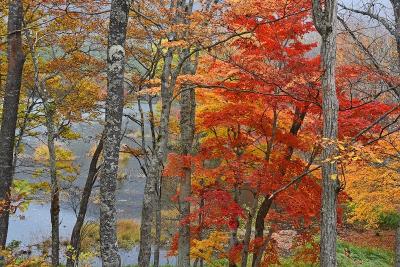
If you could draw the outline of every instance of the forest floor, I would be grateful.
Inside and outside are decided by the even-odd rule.
[[[340,229],[339,232],[340,239],[342,240],[361,247],[374,247],[394,251],[395,241],[395,234],[394,230],[367,230],[345,229]]]
[[[381,231],[366,230],[360,231],[353,229],[340,229],[339,234],[339,240],[337,248],[338,267],[389,267],[393,266],[394,258],[394,231]],[[292,258],[281,259],[281,264],[273,266],[294,267],[315,267],[320,265],[294,261],[293,257]],[[206,265],[206,267],[222,267],[227,266],[227,263],[223,261],[217,261],[217,262]],[[137,265],[131,265],[128,267],[137,267]],[[164,267],[173,267],[170,265],[165,265]]]

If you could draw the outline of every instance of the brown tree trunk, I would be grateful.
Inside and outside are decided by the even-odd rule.
[[[326,0],[323,8],[318,0],[313,0],[313,16],[315,25],[322,38],[321,52],[323,76],[322,81],[322,100],[323,122],[323,138],[329,142],[323,146],[322,157],[323,161],[322,168],[323,190],[322,194],[321,227],[320,259],[322,267],[332,267],[337,266],[336,253],[337,225],[337,197],[339,189],[337,163],[327,159],[331,159],[338,154],[336,145],[338,130],[338,112],[339,106],[336,91],[335,75],[336,61],[336,45],[337,23],[337,0]]]
[[[84,223],[88,205],[93,186],[96,180],[98,174],[99,168],[97,166],[101,153],[103,149],[103,135],[100,140],[92,157],[89,168],[88,174],[83,191],[82,192],[82,197],[80,201],[80,205],[78,215],[74,226],[71,235],[70,243],[71,249],[70,251],[67,251],[67,260],[66,267],[72,267],[77,266],[79,258],[80,253],[81,235],[81,231]]]
[[[257,212],[256,221],[255,238],[262,238],[265,227],[265,219],[273,202],[273,198],[271,199],[267,196],[266,196],[260,206]],[[295,108],[295,114],[290,130],[290,134],[295,136],[298,134],[303,123],[307,112],[307,106],[305,109]],[[253,257],[252,266],[256,266],[257,262],[260,263],[263,255],[263,247],[261,247],[254,251]],[[287,153],[285,159],[289,161],[292,156],[294,151],[293,147],[287,147]],[[268,152],[266,156],[267,160],[270,157],[273,138],[272,137],[268,145]],[[281,171],[281,175],[285,175],[286,171],[285,167],[282,167],[280,171]],[[277,122],[277,115],[275,112],[274,119],[274,130]]]
[[[261,245],[258,247],[253,250],[255,250],[253,254],[252,267],[256,267],[260,266],[260,265],[265,247],[264,243],[268,242],[266,241],[264,237],[265,223],[265,218],[269,211],[271,207],[273,200],[266,196],[261,204],[256,217],[255,226],[255,238],[261,240],[262,240]]]
[[[100,182],[100,232],[101,254],[103,266],[112,267],[117,267],[121,265],[118,249],[116,231],[116,186],[118,171],[119,156],[121,136],[121,126],[123,113],[124,89],[125,51],[125,44],[129,10],[131,1],[127,0],[113,0],[111,4],[110,23],[109,27],[108,46],[107,60],[108,72],[107,70],[108,84],[105,117],[104,162]]]
[[[10,204],[10,191],[12,183],[13,171],[13,153],[19,101],[23,67],[25,58],[23,51],[21,34],[23,18],[23,5],[22,0],[9,1],[8,29],[7,42],[8,42],[7,51],[8,68],[7,73],[7,78],[4,97],[0,135],[0,224],[0,247],[4,248],[6,244],[9,220]]]

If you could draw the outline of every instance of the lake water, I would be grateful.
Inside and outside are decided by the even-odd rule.
[[[50,212],[50,206],[47,204],[31,204],[28,210],[23,213],[19,212],[10,218],[9,232],[8,237],[9,243],[13,240],[21,241],[21,248],[25,249],[31,245],[37,244],[49,239],[51,235]],[[72,229],[75,222],[75,213],[70,209],[64,207],[60,212],[60,240],[69,240]],[[123,265],[136,264],[139,251],[139,247],[135,247],[129,251],[120,250],[121,261]],[[165,249],[160,251],[160,264],[176,264],[176,257],[167,257],[168,251]],[[92,260],[92,266],[101,266],[101,261],[97,258]],[[89,214],[87,220],[96,220],[98,219],[93,217],[93,214]],[[65,257],[61,258],[65,261]]]
[[[21,241],[22,248],[39,243],[50,238],[51,234],[50,211],[50,207],[48,203],[48,199],[43,198],[33,202],[25,212],[19,212],[11,217],[9,226],[8,241],[16,240]],[[132,158],[124,168],[126,178],[123,182],[118,184],[117,199],[117,215],[119,219],[128,218],[140,220],[142,202],[145,179],[140,171],[138,163]],[[97,123],[85,124],[81,123],[73,126],[73,129],[81,134],[82,138],[77,141],[70,141],[62,143],[63,146],[68,148],[73,151],[76,157],[75,161],[80,167],[80,173],[75,184],[82,188],[85,181],[90,161],[88,154],[92,146],[96,144],[94,137],[99,136],[104,127]],[[36,138],[26,138],[27,149],[21,161],[23,163],[28,161],[28,164],[22,164],[17,170],[16,176],[18,179],[39,180],[48,181],[49,177],[33,178],[31,174],[34,168],[29,160],[35,146],[45,143],[44,141]],[[60,240],[69,240],[76,217],[69,200],[62,201],[60,216]],[[123,265],[133,264],[137,263],[138,252],[138,248],[136,247],[129,251],[120,251],[121,258]],[[86,220],[98,221],[99,210],[97,205],[90,202]],[[124,118],[123,125],[124,131],[129,134],[132,134],[139,130],[138,126],[130,123]],[[161,250],[160,260],[161,264],[175,264],[175,258],[167,258],[167,250]],[[136,108],[124,110],[132,115],[138,117],[138,113]],[[93,262],[93,266],[101,266],[101,262],[98,259]],[[98,194],[99,187],[95,185],[92,195]],[[131,144],[129,140],[124,140],[121,142]]]

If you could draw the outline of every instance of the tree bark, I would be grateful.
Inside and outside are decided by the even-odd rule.
[[[252,267],[256,267],[260,266],[264,248],[265,248],[264,243],[266,242],[264,239],[265,221],[264,221],[271,207],[273,200],[266,196],[261,204],[256,217],[255,226],[255,238],[258,239],[262,240],[262,242],[260,246],[253,249],[255,250],[253,254]]]
[[[155,238],[154,259],[154,264],[153,262],[154,267],[159,267],[161,239],[161,219],[162,221],[161,215],[162,205],[161,207],[162,189],[162,177],[160,176],[157,182],[156,187],[157,188],[155,218]]]
[[[179,196],[180,220],[178,246],[178,266],[183,267],[190,266],[190,223],[188,222],[182,223],[187,219],[190,214],[190,205],[189,198],[191,194],[191,184],[192,166],[186,166],[187,163],[191,164],[190,159],[188,163],[186,159],[192,155],[192,150],[195,131],[195,110],[196,106],[195,97],[195,88],[192,86],[184,86],[181,88],[180,99],[180,129],[181,155],[185,162],[182,168],[183,177],[180,177],[180,181],[179,185],[180,189]],[[188,59],[182,70],[183,74],[195,74],[195,65]],[[187,49],[183,54],[186,56],[189,52]]]
[[[0,245],[3,249],[6,244],[9,220],[10,204],[10,191],[12,183],[13,173],[13,153],[19,101],[23,67],[25,58],[23,53],[22,40],[23,4],[22,0],[9,1],[8,29],[7,42],[8,42],[7,55],[8,65],[7,78],[3,103],[3,108],[0,135],[0,213]]]
[[[93,186],[96,180],[98,174],[99,168],[97,167],[100,156],[103,149],[103,135],[100,140],[92,157],[89,168],[88,174],[84,188],[82,194],[78,215],[74,226],[71,235],[70,243],[71,249],[70,251],[67,251],[67,260],[66,267],[72,267],[77,266],[79,258],[80,253],[81,235],[81,231],[84,223],[88,205]]]
[[[116,198],[115,194],[118,171],[119,154],[121,137],[121,127],[123,112],[124,90],[125,50],[126,35],[130,2],[129,0],[113,0],[111,4],[110,22],[109,29],[108,44],[107,63],[108,69],[107,74],[108,82],[105,118],[104,162],[100,184],[100,237],[102,262],[103,266],[112,267],[121,265],[118,249],[116,231]]]
[[[138,264],[142,267],[148,267],[150,263],[152,236],[151,232],[154,214],[154,208],[156,200],[156,185],[157,181],[161,175],[163,167],[167,154],[167,147],[169,136],[169,127],[171,104],[172,95],[176,80],[172,75],[171,69],[173,56],[173,50],[169,48],[166,55],[164,58],[164,63],[161,78],[161,114],[158,139],[154,153],[150,159],[148,175],[146,178],[143,200],[140,235],[140,246],[138,258]]]
[[[50,106],[47,100],[44,100],[45,106],[46,119],[47,135],[47,143],[49,155],[49,170],[51,182],[51,206],[50,210],[51,222],[51,240],[52,254],[51,256],[52,266],[59,266],[59,253],[60,249],[59,230],[60,221],[59,218],[60,207],[59,198],[59,186],[57,174],[56,163],[55,133],[54,118],[54,111],[52,107],[48,107]]]
[[[258,197],[255,192],[253,195],[253,204],[249,213],[248,216],[245,228],[245,235],[243,241],[242,258],[241,263],[241,267],[247,267],[248,258],[249,252],[249,247],[251,238],[252,230],[253,219],[256,213],[258,205]]]
[[[336,91],[335,74],[336,62],[336,45],[337,23],[337,0],[327,0],[322,9],[321,4],[318,0],[313,0],[313,17],[315,25],[322,38],[321,52],[323,76],[322,81],[322,101],[323,123],[323,138],[328,142],[323,146],[322,157],[323,161],[322,168],[323,190],[322,189],[321,231],[320,256],[321,266],[326,267],[337,266],[336,253],[337,225],[337,197],[339,188],[337,164],[331,160],[338,153],[336,144],[338,131],[338,112],[339,106]]]

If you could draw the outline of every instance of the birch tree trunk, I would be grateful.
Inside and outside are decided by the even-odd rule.
[[[12,184],[13,170],[13,153],[19,101],[23,67],[25,59],[22,44],[22,38],[23,6],[22,0],[14,0],[9,2],[8,28],[7,43],[8,41],[7,52],[8,67],[7,74],[7,78],[4,97],[0,135],[0,224],[0,247],[4,248],[6,244],[9,220],[10,197],[10,189]]]
[[[116,188],[116,182],[118,171],[119,154],[121,137],[121,127],[123,112],[124,90],[125,52],[124,46],[125,46],[130,0],[112,0],[111,7],[108,42],[107,63],[108,69],[107,73],[108,81],[107,95],[105,117],[104,162],[103,169],[100,181],[100,232],[101,254],[103,266],[112,267],[121,265],[120,258],[118,252],[116,229],[116,198],[115,194]]]
[[[322,68],[323,72],[322,85],[322,100],[323,122],[323,138],[330,142],[323,146],[322,159],[330,159],[337,155],[337,148],[335,143],[337,139],[338,129],[338,112],[339,106],[336,91],[335,77],[336,57],[337,12],[337,0],[327,0],[322,8],[320,0],[313,0],[313,15],[314,23],[322,39],[321,48]],[[326,267],[337,266],[336,253],[337,225],[337,198],[339,187],[337,165],[336,163],[328,160],[322,164],[322,175],[323,183],[321,219],[321,239],[320,248],[321,246],[320,256],[321,266]]]

